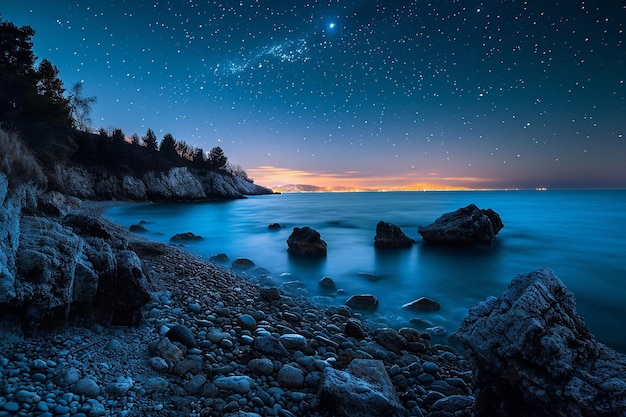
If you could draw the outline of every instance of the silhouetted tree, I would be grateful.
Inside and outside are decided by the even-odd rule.
[[[58,104],[67,105],[67,100],[64,96],[65,89],[63,87],[63,82],[58,77],[59,69],[46,59],[43,59],[37,69],[37,82],[36,84],[38,93],[52,102]]]
[[[176,141],[174,137],[170,133],[164,134],[164,136],[160,144],[159,151],[160,149],[161,156],[165,161],[170,162],[176,161],[179,157],[176,151]]]
[[[83,97],[83,83],[75,83],[70,90],[70,93],[68,97],[69,102],[70,114],[74,128],[83,131],[88,131],[91,126],[91,106],[97,102],[97,97]]]
[[[195,168],[200,169],[204,168],[207,163],[203,149],[198,147],[194,150],[192,162],[192,166]]]
[[[133,134],[131,137],[131,144],[136,145],[141,145],[141,139],[137,133],[133,133]]]
[[[146,135],[142,138],[143,140],[144,145],[147,149],[155,151],[158,149],[158,143],[157,138],[155,134],[151,129],[147,129]]]
[[[115,128],[112,133],[111,138],[116,146],[118,146],[124,143],[125,143],[125,136],[122,130],[118,128]]]
[[[225,155],[221,147],[213,147],[209,153],[208,158],[208,162],[210,166],[215,169],[221,169],[227,165],[228,159]]]

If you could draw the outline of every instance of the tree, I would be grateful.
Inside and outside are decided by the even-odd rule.
[[[198,147],[199,148],[196,148],[193,154],[192,164],[194,168],[201,169],[205,166],[206,162],[205,154],[202,148]]]
[[[215,169],[220,169],[226,166],[228,159],[225,155],[223,151],[220,147],[213,147],[209,153],[208,158],[208,162],[211,167]]]
[[[157,138],[155,134],[151,129],[147,129],[146,135],[142,138],[145,147],[150,150],[155,151],[158,149],[158,142]]]
[[[131,144],[136,145],[141,145],[141,139],[137,133],[133,133],[133,134],[131,137]]]
[[[63,82],[58,77],[59,69],[46,59],[43,59],[37,69],[37,81],[36,85],[38,94],[42,95],[48,99],[53,103],[66,105],[67,100],[62,94],[66,91],[63,87]]]
[[[125,136],[122,130],[118,128],[114,129],[111,138],[116,144],[117,145],[121,144],[125,142]]]
[[[168,161],[175,161],[178,157],[176,149],[176,141],[174,137],[170,133],[164,134],[164,136],[160,144],[159,150],[160,150],[162,158]]]
[[[90,129],[92,121],[90,116],[92,110],[91,106],[97,102],[97,97],[83,97],[83,83],[77,82],[72,86],[68,98],[69,102],[70,114],[74,128],[83,131],[87,131]]]

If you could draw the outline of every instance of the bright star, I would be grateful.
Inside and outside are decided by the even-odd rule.
[[[332,22],[328,25],[329,27],[329,29],[334,29],[336,27],[336,23]]]

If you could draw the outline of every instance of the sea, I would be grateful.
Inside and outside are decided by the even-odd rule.
[[[252,259],[256,267],[246,272],[250,279],[296,291],[322,305],[341,305],[353,294],[373,294],[380,300],[376,312],[363,312],[363,318],[382,321],[392,326],[441,326],[447,333],[438,337],[445,343],[447,335],[455,331],[466,316],[468,309],[490,296],[499,296],[515,276],[545,267],[551,268],[576,297],[578,315],[582,316],[597,340],[626,354],[626,190],[516,190],[512,191],[453,191],[411,192],[293,193],[258,196],[229,201],[182,203],[137,203],[114,206],[106,210],[106,217],[125,227],[145,221],[144,237],[166,243],[177,233],[190,232],[202,236],[202,240],[184,243],[185,249],[207,259],[216,254],[226,254],[230,261],[240,258]],[[504,226],[493,243],[468,247],[442,247],[424,243],[416,230],[420,226],[430,224],[441,215],[472,203],[481,208],[491,208],[501,216]],[[328,246],[327,257],[311,258],[295,256],[287,252],[287,240],[294,228],[306,226],[316,229]],[[397,225],[417,242],[409,249],[376,249],[373,244],[377,222],[383,220]],[[439,303],[442,309],[431,313],[418,313],[403,309],[403,305],[421,297],[427,297]],[[319,287],[318,282],[326,275],[334,280],[339,291],[329,292]],[[274,231],[267,227],[278,222],[282,227]]]

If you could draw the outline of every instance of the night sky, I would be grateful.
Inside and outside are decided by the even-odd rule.
[[[623,0],[583,1],[439,1],[337,0],[145,1],[58,0],[2,1],[2,19],[35,28],[34,53],[58,66],[66,88],[83,81],[85,95],[98,97],[92,115],[94,128],[120,128],[129,136],[152,128],[160,139],[168,131],[177,139],[208,150],[219,145],[233,163],[241,165],[258,184],[269,186],[291,183],[323,185],[385,186],[420,183],[488,188],[626,187],[626,50],[625,46],[626,6]]]

